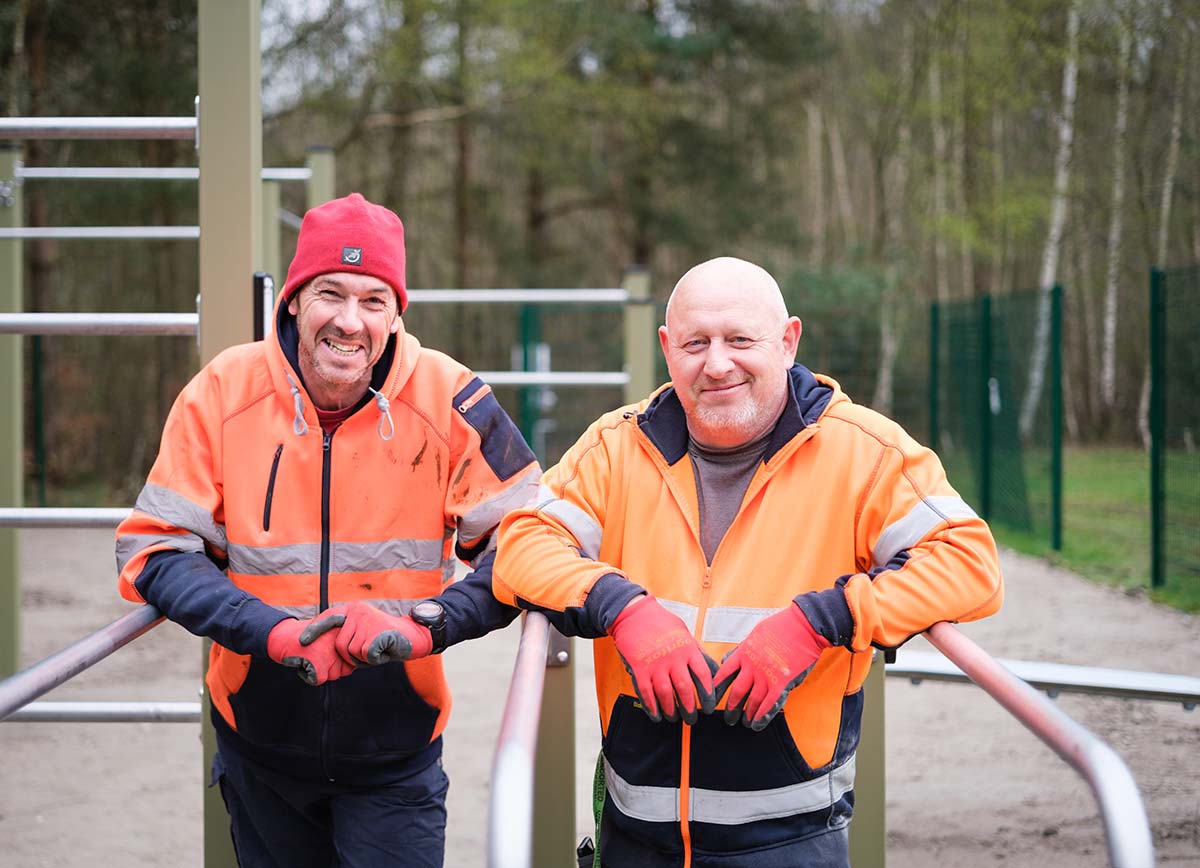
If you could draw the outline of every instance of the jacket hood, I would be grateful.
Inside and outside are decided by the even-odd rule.
[[[301,434],[302,422],[320,431],[315,408],[301,376],[298,358],[299,331],[296,318],[289,312],[287,299],[281,294],[276,301],[274,313],[274,330],[265,340],[268,364],[276,394],[296,413],[296,432]],[[398,332],[389,336],[385,349],[373,368],[370,390],[363,395],[356,407],[356,411],[370,401],[383,399],[379,412],[387,414],[387,403],[398,395],[415,369],[421,349],[419,341],[404,330],[402,325]]]
[[[834,404],[849,400],[836,381],[823,375],[815,374],[797,362],[788,371],[789,394],[782,413],[775,427],[763,460],[767,462],[798,434],[806,428],[817,423],[822,415]],[[668,384],[656,393],[638,418],[639,427],[662,454],[668,463],[672,465],[686,455],[689,437],[685,413],[674,386]]]

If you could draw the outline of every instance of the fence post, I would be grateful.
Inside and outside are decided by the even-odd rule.
[[[992,419],[990,398],[992,373],[992,298],[985,294],[980,299],[979,331],[980,337],[980,381],[978,388],[979,433],[981,457],[980,489],[979,494],[982,517],[986,520],[990,518],[992,510],[991,496],[992,480]]]
[[[23,506],[23,356],[21,335],[0,335],[0,411],[5,418],[0,423],[0,505]],[[15,528],[0,529],[0,679],[14,674],[20,669],[21,611],[19,531]],[[19,239],[0,240],[0,312],[23,312],[23,241]],[[0,146],[0,227],[15,228],[21,225],[23,214],[21,188],[16,178],[16,168],[23,153],[18,145]]]
[[[526,303],[521,305],[519,315],[520,353],[522,370],[528,372],[537,371],[537,346],[541,339],[541,311],[539,305]],[[541,416],[541,388],[532,386],[527,386],[519,388],[519,425],[526,442],[534,449],[536,425]],[[546,456],[539,454],[538,459],[544,463]]]
[[[929,323],[930,335],[928,381],[929,427],[927,443],[930,449],[936,452],[938,448],[940,378],[940,305],[935,301],[930,304],[930,319]]]
[[[262,218],[261,250],[259,270],[270,275],[278,288],[283,285],[285,276],[282,272],[281,237],[279,214],[281,203],[281,182],[266,179],[262,183],[262,204],[261,208]]]
[[[859,746],[856,755],[856,768],[854,817],[850,830],[850,846],[851,864],[857,868],[886,868],[886,744],[884,675],[885,671],[885,654],[876,652],[867,678],[863,686],[864,704]]]
[[[306,206],[309,210],[334,198],[336,189],[335,154],[332,148],[327,146],[314,146],[307,149],[306,163],[312,174],[306,188]]]
[[[1166,288],[1164,271],[1154,267],[1151,271],[1150,302],[1150,363],[1151,375],[1150,428],[1151,432],[1150,463],[1151,531],[1151,588],[1157,588],[1165,585],[1165,508],[1164,467],[1166,440],[1166,359],[1165,332]]]
[[[551,627],[536,749],[534,791],[533,866],[569,866],[575,864],[575,666],[574,641]]]
[[[624,392],[624,403],[636,403],[646,397],[655,387],[655,362],[658,345],[655,335],[655,310],[652,298],[650,274],[647,268],[635,266],[626,271],[622,283],[629,295],[624,311],[624,367],[630,377]]]
[[[198,84],[200,92],[199,152],[200,174],[199,186],[200,356],[204,364],[228,346],[252,340],[252,309],[245,303],[246,289],[259,265],[262,232],[260,0],[200,0],[198,8]],[[202,707],[204,838],[203,868],[229,868],[236,865],[228,818],[218,788],[208,788],[209,770],[216,751],[215,736],[207,713],[211,699],[204,689]],[[203,668],[206,672],[210,640],[203,641]]]
[[[1062,309],[1063,286],[1057,283],[1052,288],[1051,358],[1050,420],[1051,424],[1051,505],[1051,546],[1054,551],[1062,551],[1063,469],[1063,428]]]

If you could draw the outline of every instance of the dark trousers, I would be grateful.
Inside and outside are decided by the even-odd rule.
[[[218,752],[213,765],[213,778],[219,785],[230,817],[235,850],[240,868],[397,868],[443,868],[448,781],[440,759],[407,775],[402,770],[394,780],[380,786],[356,787],[325,781],[316,782],[291,777],[251,761],[218,741]]]

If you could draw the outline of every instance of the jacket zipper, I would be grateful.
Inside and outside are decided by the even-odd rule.
[[[283,444],[282,442],[277,445],[274,455],[268,482],[264,504],[263,519],[263,528],[264,532],[269,531],[270,527],[271,511],[273,499],[273,490],[275,485],[277,473],[283,449]]]
[[[329,607],[328,590],[328,577],[330,561],[330,493],[331,471],[331,442],[334,431],[323,432],[323,440],[321,504],[321,538],[319,574],[319,612],[325,611]],[[334,778],[328,767],[328,731],[331,712],[331,683],[322,686],[322,700],[323,712],[321,733],[320,758],[322,770],[328,780],[332,782]]]

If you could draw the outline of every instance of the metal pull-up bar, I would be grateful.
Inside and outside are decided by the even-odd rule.
[[[107,140],[194,139],[197,131],[196,117],[24,117],[20,118],[0,118],[0,139],[31,140],[102,139]]]

